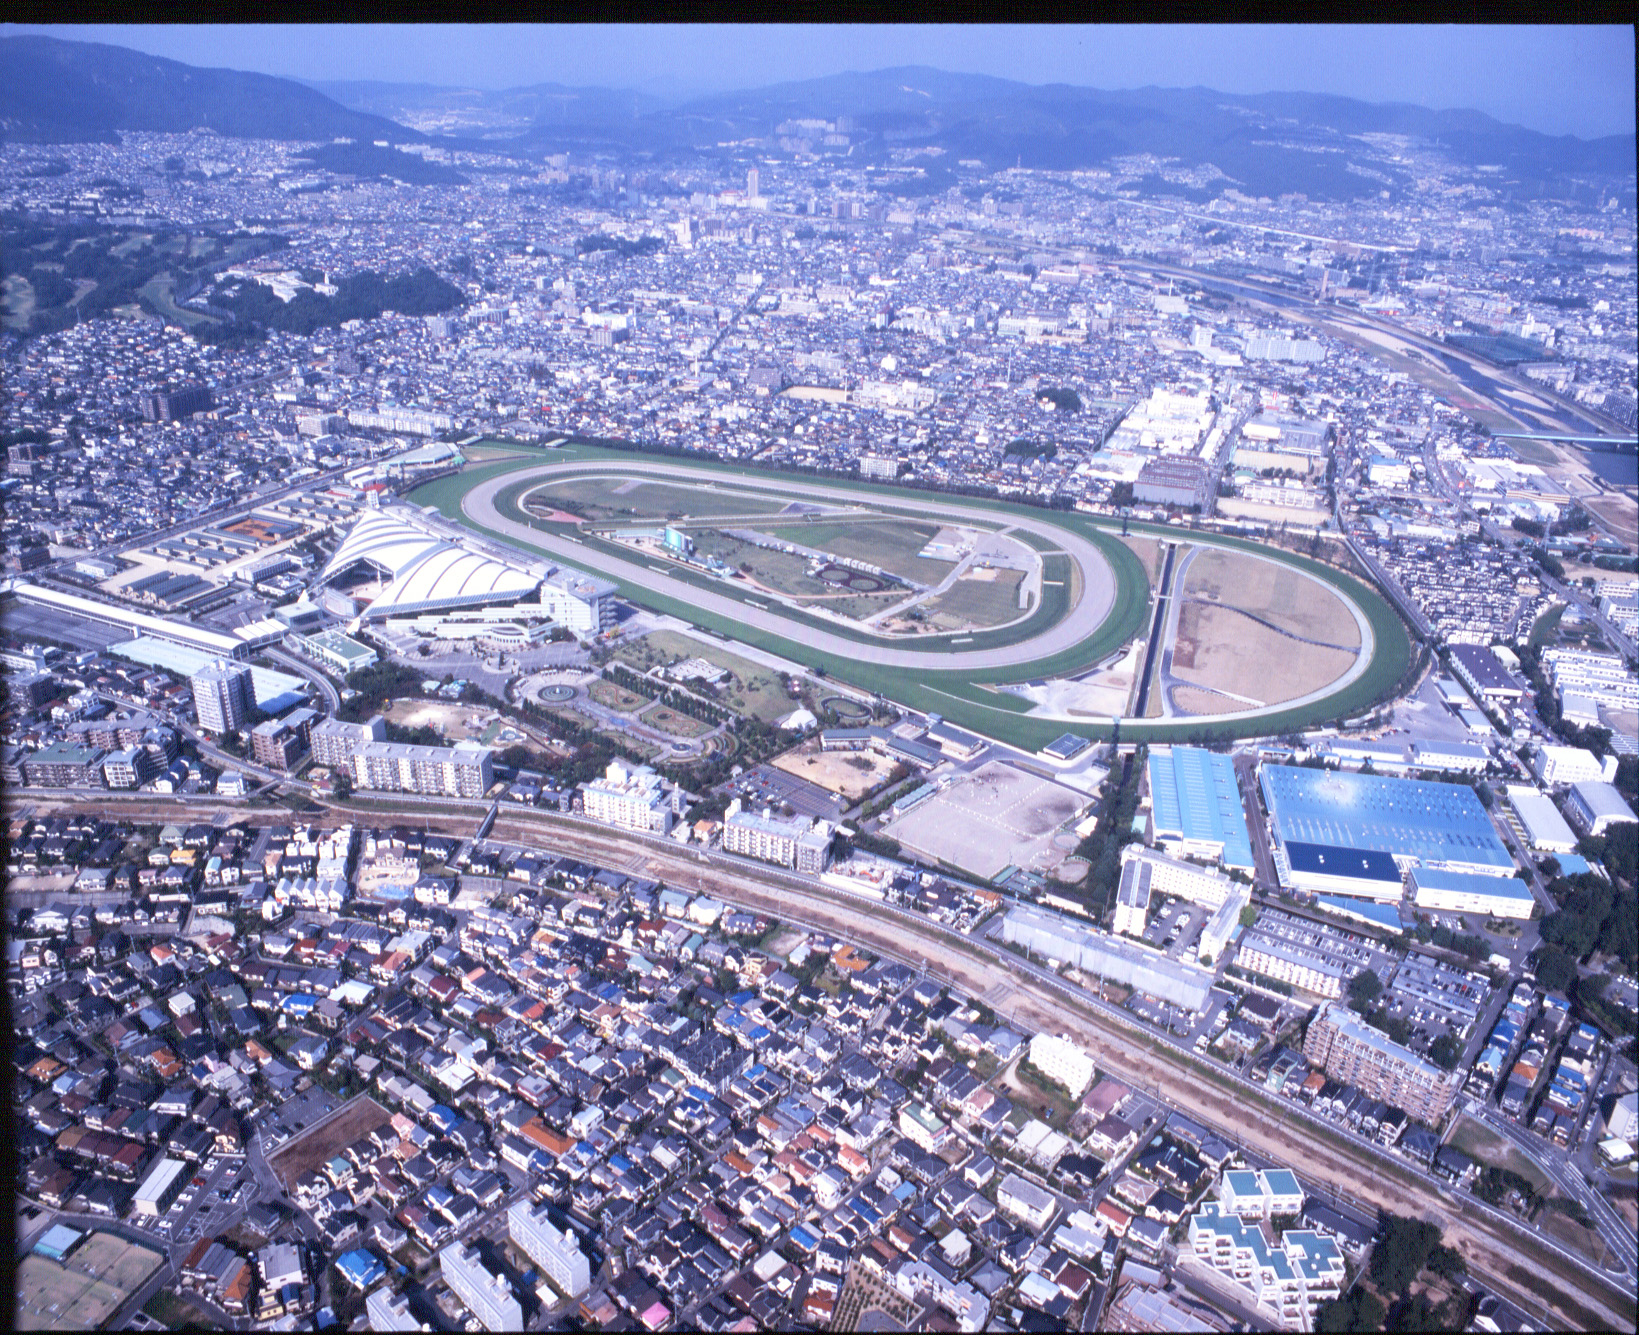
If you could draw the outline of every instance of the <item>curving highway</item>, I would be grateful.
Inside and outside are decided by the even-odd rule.
[[[1069,529],[1033,516],[999,516],[993,511],[932,497],[916,498],[915,513],[986,527],[1003,526],[1033,533],[1068,555],[1079,571],[1082,595],[1059,621],[1036,636],[1009,645],[951,653],[859,641],[793,621],[774,608],[760,608],[677,579],[643,563],[590,551],[582,544],[529,526],[499,512],[497,494],[523,480],[547,482],[578,474],[638,473],[700,483],[700,470],[644,459],[612,466],[607,463],[568,463],[507,472],[479,483],[462,499],[462,511],[469,519],[521,545],[545,551],[573,566],[584,567],[805,646],[863,663],[937,671],[998,668],[1024,665],[1072,648],[1095,633],[1115,606],[1116,578],[1102,552],[1091,541]],[[809,497],[857,505],[861,498],[855,493],[835,491],[825,485],[781,478],[777,494]],[[756,490],[757,483],[735,479],[735,483]],[[883,501],[894,508],[907,508],[903,502]]]

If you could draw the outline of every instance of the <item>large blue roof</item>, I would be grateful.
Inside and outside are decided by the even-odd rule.
[[[1290,766],[1264,765],[1261,782],[1272,829],[1283,847],[1295,842],[1377,851],[1453,870],[1483,870],[1491,867],[1510,874],[1515,866],[1473,789],[1469,786]]]
[[[1294,872],[1309,872],[1363,881],[1400,884],[1401,875],[1392,857],[1381,851],[1313,844],[1291,840],[1285,846],[1289,865]]]
[[[1173,746],[1170,751],[1152,750],[1149,755],[1149,776],[1156,833],[1177,832],[1186,840],[1223,843],[1223,865],[1244,868],[1254,867],[1247,826],[1232,761],[1227,757],[1197,747]]]

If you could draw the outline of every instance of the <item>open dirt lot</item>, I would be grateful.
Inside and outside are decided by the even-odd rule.
[[[895,761],[870,751],[855,752],[821,751],[817,741],[810,741],[773,759],[770,763],[775,767],[843,796],[851,803],[858,800],[889,777],[896,767]]]
[[[1207,716],[1241,711],[1249,707],[1245,702],[1212,692],[1191,687],[1175,687],[1171,693],[1171,701],[1175,707],[1196,715]]]
[[[360,1095],[332,1118],[317,1127],[299,1135],[268,1158],[268,1164],[287,1191],[296,1180],[328,1160],[348,1144],[391,1120],[390,1114],[370,1097]]]
[[[1293,699],[1319,689],[1342,675],[1354,663],[1355,652],[1295,641],[1230,608],[1187,602],[1180,613],[1172,666],[1173,674],[1182,680],[1270,704]]]
[[[1242,610],[1296,635],[1343,648],[1356,648],[1360,645],[1359,627],[1347,606],[1329,588],[1291,568],[1238,552],[1221,549],[1200,548],[1188,567],[1184,594]]]
[[[112,1234],[93,1233],[72,1252],[65,1263],[30,1254],[22,1259],[17,1272],[17,1329],[52,1330],[86,1330],[98,1328],[163,1261],[158,1253]]]
[[[1071,790],[995,761],[925,800],[887,828],[891,836],[910,849],[988,879],[1010,864],[1034,868],[1056,866],[1066,854],[1052,846],[1051,835],[1080,809],[1086,799]]]
[[[482,706],[468,706],[433,700],[417,700],[412,698],[396,700],[384,715],[387,720],[408,728],[432,726],[452,741],[472,738],[483,731],[484,721],[492,716],[494,711]]]
[[[1151,538],[1128,536],[1118,539],[1136,554],[1143,565],[1148,582],[1153,587],[1159,575],[1161,557],[1159,540]]]

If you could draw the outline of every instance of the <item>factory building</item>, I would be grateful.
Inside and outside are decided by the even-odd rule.
[[[1199,1010],[1205,1003],[1215,978],[1213,972],[1190,963],[1177,961],[1144,946],[1097,930],[1058,914],[1023,906],[1009,910],[1003,917],[1003,940],[1026,948],[1032,955],[1073,965],[1083,971],[1185,1009]]]
[[[1218,860],[1226,867],[1253,870],[1254,864],[1249,833],[1231,758],[1191,746],[1157,746],[1150,749],[1148,760],[1150,808],[1145,842],[1161,845],[1171,855]]]

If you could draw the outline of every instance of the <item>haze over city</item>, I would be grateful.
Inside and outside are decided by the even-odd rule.
[[[1631,28],[1468,26],[11,26],[0,28],[0,761],[20,1329],[1224,1331],[1634,1329],[1639,1128],[1639,206]]]

